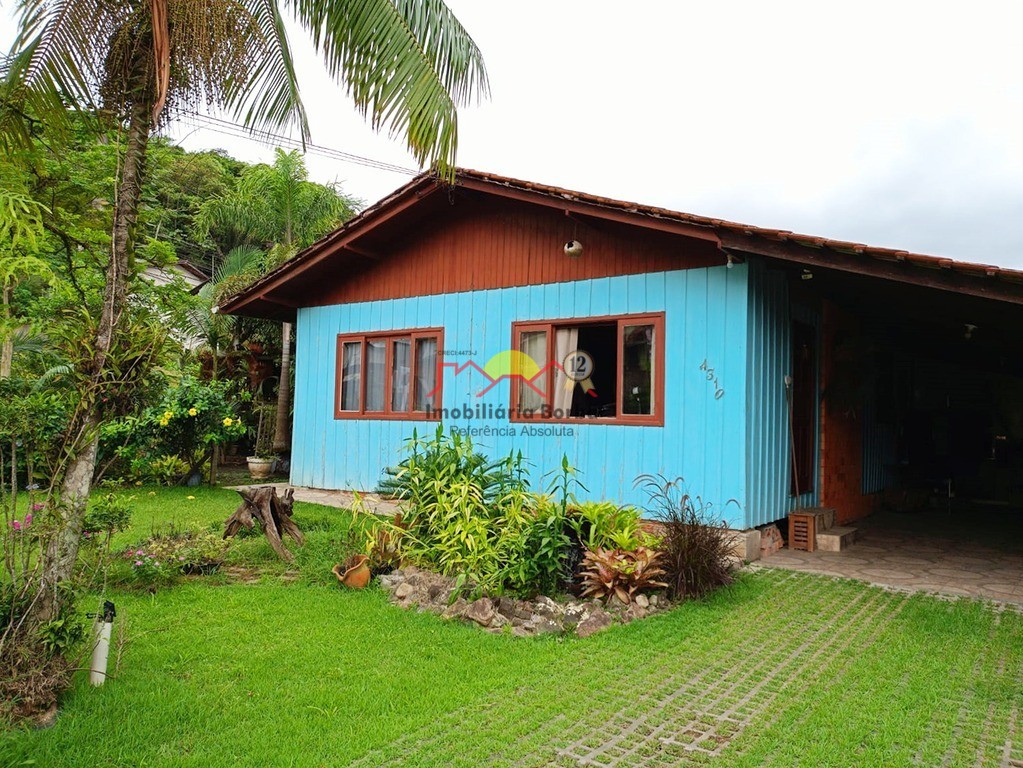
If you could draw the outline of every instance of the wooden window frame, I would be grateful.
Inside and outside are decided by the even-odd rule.
[[[560,327],[616,323],[619,352],[617,356],[617,384],[616,413],[615,417],[576,417],[560,418],[546,417],[541,414],[523,414],[519,412],[519,381],[512,380],[510,421],[517,423],[530,423],[588,425],[610,425],[663,427],[665,422],[664,414],[665,340],[665,312],[581,317],[536,321],[516,321],[512,323],[512,350],[519,350],[521,333],[542,330],[547,332],[547,365],[550,372],[545,406],[553,411],[555,332]],[[652,325],[654,329],[654,370],[652,399],[654,413],[648,415],[638,414],[623,414],[624,381],[624,327],[633,325]]]
[[[427,421],[440,421],[443,398],[443,365],[444,333],[443,328],[418,328],[377,332],[338,334],[336,341],[336,352],[334,402],[334,419],[344,419]],[[412,410],[415,402],[416,366],[416,341],[425,338],[436,338],[437,352],[436,393],[434,397],[435,407],[429,411]],[[360,410],[341,410],[341,390],[343,371],[343,348],[345,343],[361,343]],[[368,341],[385,341],[384,386],[384,411],[366,411],[367,367]],[[409,376],[410,380],[409,411],[392,411],[392,402],[394,341],[409,339],[411,347]]]

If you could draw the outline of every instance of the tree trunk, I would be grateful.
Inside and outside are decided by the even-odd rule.
[[[103,306],[95,337],[91,340],[92,354],[89,366],[89,388],[81,393],[81,401],[69,427],[70,442],[56,509],[59,519],[56,533],[49,541],[43,558],[39,599],[35,617],[41,624],[59,616],[64,597],[58,586],[72,577],[78,553],[87,505],[96,465],[100,426],[102,421],[103,377],[128,293],[128,281],[132,272],[135,228],[144,174],[144,162],[152,121],[151,97],[138,99],[132,106],[129,117],[126,144],[115,206],[110,260],[106,272]],[[152,94],[151,87],[141,92]]]
[[[289,421],[291,393],[291,351],[291,347],[292,323],[282,323],[282,352],[273,447],[274,453],[287,453],[291,448]]]
[[[2,345],[0,345],[0,379],[9,378],[12,370],[13,348],[14,341],[13,336],[13,330],[9,326],[4,333]],[[10,301],[11,289],[9,286],[5,286],[2,291],[3,319],[6,325],[10,326]]]

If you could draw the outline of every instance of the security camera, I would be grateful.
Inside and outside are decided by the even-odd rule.
[[[564,244],[564,252],[568,257],[576,258],[582,255],[583,251],[583,247],[582,243],[576,240],[570,240]]]

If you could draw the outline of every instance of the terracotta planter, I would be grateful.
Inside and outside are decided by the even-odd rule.
[[[274,460],[270,459],[253,457],[248,457],[247,462],[250,475],[254,480],[262,480],[268,478],[271,474]]]
[[[336,576],[341,584],[350,588],[361,589],[367,586],[371,578],[371,573],[368,563],[369,558],[365,555],[355,555],[342,564],[335,565],[332,571]]]

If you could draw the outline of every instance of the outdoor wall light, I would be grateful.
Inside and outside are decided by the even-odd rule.
[[[811,271],[807,269],[802,269],[801,280],[809,280],[813,279],[814,275]]]
[[[735,260],[731,253],[727,253],[726,256],[727,259],[726,266],[727,269],[732,269],[734,265]]]
[[[964,323],[965,329],[964,338],[968,340],[972,339],[973,332],[979,327],[974,324],[968,323]]]

